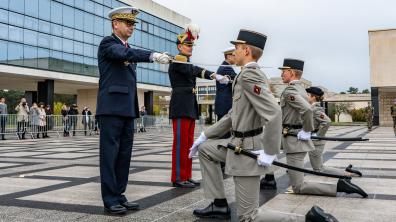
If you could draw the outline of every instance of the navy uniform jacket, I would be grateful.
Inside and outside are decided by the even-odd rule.
[[[151,62],[150,59],[151,52],[146,50],[134,49],[125,47],[120,39],[113,34],[110,36],[104,37],[99,46],[98,53],[98,63],[100,76],[99,83],[99,89],[98,93],[96,115],[111,115],[129,117],[135,118],[139,116],[139,110],[137,92],[136,65],[137,62]]]
[[[232,106],[232,81],[228,84],[221,84],[218,82],[216,82],[216,87],[215,108],[215,114],[219,116],[223,116],[226,115],[231,108]],[[217,71],[216,73],[219,74],[224,75],[228,75],[233,81],[236,75],[236,74],[233,68],[232,67],[228,67],[220,66]],[[227,61],[223,61],[222,65],[230,65]]]
[[[214,73],[201,68],[190,64],[170,63],[168,72],[172,89],[169,112],[169,118],[172,119],[181,118],[185,118],[198,119],[198,106],[195,93],[196,81],[197,77],[201,78],[210,79],[210,75]]]

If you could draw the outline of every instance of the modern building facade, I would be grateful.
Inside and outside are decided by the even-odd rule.
[[[392,119],[390,109],[393,100],[396,99],[396,79],[395,75],[396,65],[396,29],[390,29],[386,30],[377,30],[369,31],[369,46],[370,64],[371,98],[374,109],[374,125],[387,126],[392,126]]]
[[[97,64],[97,54],[98,46],[103,37],[112,34],[111,22],[107,17],[108,12],[113,8],[123,6],[132,5],[142,10],[138,17],[138,23],[132,37],[129,42],[133,47],[155,51],[168,52],[173,55],[177,53],[175,42],[176,36],[190,20],[185,17],[150,0],[9,0],[0,0],[0,89],[24,90],[30,101],[42,101],[52,105],[54,93],[76,95],[78,104],[82,106],[88,106],[95,110],[99,76]],[[154,94],[168,96],[171,90],[166,65],[140,63],[137,68],[138,92],[139,104],[147,106],[149,114],[153,109]]]

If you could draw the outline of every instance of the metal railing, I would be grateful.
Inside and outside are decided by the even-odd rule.
[[[34,115],[1,114],[0,115],[0,140],[2,136],[11,137],[19,139],[28,138],[34,139],[39,138],[48,137],[49,133],[52,137],[55,135],[59,137],[62,136],[90,135],[94,135],[99,134],[100,129],[97,119],[92,115],[69,115],[65,116],[61,115],[48,115],[44,116]],[[147,115],[135,119],[134,124],[135,133],[145,132],[148,130],[157,130],[159,131],[172,129],[172,121],[166,116],[152,116]],[[204,121],[200,119],[196,121],[197,130],[202,130]]]

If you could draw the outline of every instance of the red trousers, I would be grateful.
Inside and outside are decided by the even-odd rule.
[[[172,119],[173,125],[173,135],[172,158],[172,169],[171,182],[181,182],[192,178],[192,159],[188,158],[189,151],[194,141],[194,137],[195,119],[185,118],[178,119]]]

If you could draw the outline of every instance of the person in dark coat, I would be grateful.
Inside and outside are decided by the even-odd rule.
[[[100,136],[100,167],[101,189],[102,198],[105,212],[112,214],[124,214],[128,210],[134,210],[140,208],[137,203],[129,202],[124,194],[128,181],[133,141],[134,121],[139,115],[137,92],[136,63],[141,62],[155,62],[163,64],[169,64],[171,58],[164,53],[158,53],[145,50],[131,48],[128,43],[128,39],[132,34],[136,23],[135,18],[140,11],[134,7],[120,7],[110,11],[108,15],[111,21],[113,31],[112,35],[104,37],[99,46],[98,50],[99,86],[96,113],[101,131]]]
[[[229,83],[229,78],[206,70],[188,63],[193,49],[194,41],[197,37],[199,28],[191,24],[186,28],[186,32],[177,36],[177,48],[180,54],[174,57],[177,61],[170,64],[168,72],[172,89],[169,111],[169,117],[173,123],[173,130],[172,167],[171,182],[174,187],[193,188],[200,184],[192,178],[192,160],[188,157],[189,149],[192,145],[194,140],[194,136],[195,120],[198,119],[198,105],[195,94],[196,78],[215,79],[225,84]]]
[[[72,131],[74,137],[76,133],[76,131],[75,133],[77,122],[78,116],[77,116],[79,113],[77,108],[79,107],[75,104],[72,104],[69,109],[67,114],[69,118],[69,132]]]

